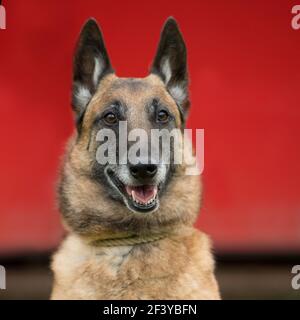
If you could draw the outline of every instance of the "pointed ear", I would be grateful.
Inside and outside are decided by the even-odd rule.
[[[89,19],[85,24],[81,31],[77,44],[73,64],[73,82],[72,105],[76,115],[77,123],[81,119],[88,104],[96,90],[102,78],[107,74],[113,72],[105,46],[102,34],[95,19]]]
[[[188,98],[188,81],[187,60],[186,47],[183,38],[176,21],[173,17],[169,17],[166,22],[161,33],[160,41],[154,61],[152,65],[151,72],[161,77],[165,84],[169,92],[173,97],[176,102],[182,109],[184,113],[187,111],[189,103]]]

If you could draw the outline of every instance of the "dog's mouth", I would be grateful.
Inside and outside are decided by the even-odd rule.
[[[111,181],[116,188],[122,196],[125,202],[130,209],[135,212],[151,212],[157,209],[159,205],[158,192],[159,194],[159,186],[155,185],[143,185],[135,186],[125,185],[116,175],[112,170],[108,170],[107,172]]]
[[[143,210],[146,209],[151,209],[156,205],[157,199],[158,188],[154,185],[144,185],[140,186],[125,186],[126,191],[129,198],[131,200],[135,207],[136,207]]]

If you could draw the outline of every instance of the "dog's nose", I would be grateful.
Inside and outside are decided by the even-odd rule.
[[[157,172],[157,165],[151,164],[136,164],[138,165],[134,165],[130,166],[130,172],[133,177],[137,179],[146,179],[153,178]]]

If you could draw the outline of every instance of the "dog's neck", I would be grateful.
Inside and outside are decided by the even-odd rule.
[[[151,243],[156,241],[161,240],[175,234],[176,233],[169,228],[161,228],[161,229],[153,231],[144,232],[139,234],[130,232],[118,232],[104,231],[97,235],[91,236],[83,236],[84,242],[93,247],[105,247],[128,246],[132,246],[142,244]]]
[[[102,237],[95,240],[90,241],[90,245],[100,247],[126,246],[131,246],[135,245],[148,243],[160,240],[168,236],[170,234],[167,232],[161,232],[159,233],[152,233],[140,235],[129,234],[125,235],[121,235],[119,234],[114,237],[106,238],[102,238]]]

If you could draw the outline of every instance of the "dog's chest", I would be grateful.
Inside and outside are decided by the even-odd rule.
[[[108,250],[100,250],[92,260],[86,261],[83,265],[84,274],[87,275],[86,279],[82,279],[81,286],[88,286],[87,290],[93,291],[97,299],[152,299],[160,295],[167,295],[169,291],[173,293],[177,283],[179,282],[177,270],[170,268],[170,264],[165,260],[157,257],[156,252],[146,252],[142,249],[129,247],[122,247],[118,248],[111,248]]]
[[[65,267],[65,272],[60,274],[64,280],[70,279],[68,286],[72,291],[72,295],[78,298],[84,297],[91,299],[152,299],[158,297],[172,296],[176,291],[176,288],[186,281],[186,275],[180,270],[178,261],[170,262],[168,254],[162,252],[159,247],[145,246],[137,247],[130,247],[94,248],[91,252],[83,251],[77,256],[69,256],[67,269]],[[192,285],[191,288],[195,287],[195,282],[191,281]]]
[[[213,266],[210,253],[206,249],[200,257],[196,253],[188,252],[182,242],[165,240],[152,244],[139,245],[133,247],[127,246],[105,248],[88,246],[75,237],[69,237],[53,258],[52,268],[55,274],[55,283],[52,296],[53,299],[194,299],[218,297],[216,284],[213,275]]]
[[[128,264],[132,258],[131,255],[133,248],[129,246],[120,246],[122,247],[100,248],[95,249],[95,252],[92,257],[90,257],[88,265],[92,267],[93,271],[98,273],[101,278],[104,274],[99,274],[99,269],[105,273],[109,277],[114,278],[118,277],[118,274],[126,269]]]

